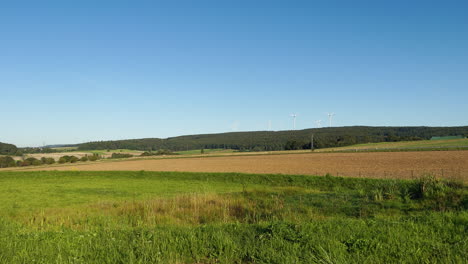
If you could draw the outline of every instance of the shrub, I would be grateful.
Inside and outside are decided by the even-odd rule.
[[[45,160],[45,164],[50,164],[48,165],[53,164],[56,162],[54,158],[46,158]]]
[[[16,163],[13,158],[9,156],[4,156],[6,157],[0,157],[0,168],[13,167],[17,166],[16,165]]]
[[[178,155],[178,154],[173,152],[170,150],[161,149],[156,152],[147,151],[141,154],[140,156],[150,156],[167,155]]]
[[[133,155],[124,153],[113,153],[110,158],[112,159],[121,158],[128,158],[133,157]]]
[[[35,160],[31,163],[34,167],[35,166],[43,165],[42,161],[35,159],[37,160]]]
[[[42,164],[47,164],[51,165],[49,164],[53,164],[55,163],[55,159],[48,157],[50,158],[44,157],[42,157],[41,160]]]
[[[88,157],[87,156],[83,156],[80,160],[80,161],[85,162],[89,161],[88,160]]]
[[[36,166],[41,165],[43,164],[41,160],[31,157],[29,158],[27,158],[23,163],[24,165],[22,166],[29,166],[31,165]]]
[[[100,157],[98,154],[94,153],[93,154],[93,155],[88,157],[88,160],[91,161],[95,161],[101,158]]]
[[[71,158],[71,156],[66,155],[62,157],[65,161],[65,162],[69,162]]]

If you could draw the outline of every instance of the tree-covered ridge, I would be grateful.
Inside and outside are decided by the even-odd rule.
[[[77,145],[79,150],[107,149],[129,149],[149,151],[153,151],[161,149],[167,149],[175,151],[198,149],[207,148],[212,149],[221,148],[253,151],[295,149],[310,148],[311,135],[314,135],[314,148],[337,147],[363,143],[429,139],[433,136],[444,136],[459,135],[468,136],[468,126],[458,127],[378,127],[354,126],[348,127],[316,128],[312,129],[284,131],[229,132],[231,133],[208,134],[181,136],[164,139],[154,138],[109,141],[91,142]]]
[[[16,154],[17,150],[18,150],[16,146],[12,144],[9,144],[0,142],[0,155],[12,155]]]

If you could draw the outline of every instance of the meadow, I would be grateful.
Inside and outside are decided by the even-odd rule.
[[[40,171],[36,172],[2,171],[0,177],[0,263],[463,263],[468,257],[468,187],[460,182],[438,179],[430,175],[413,180],[343,178],[341,177],[265,174],[162,172],[132,171]]]
[[[393,150],[398,151],[402,151],[406,150],[410,151],[427,150],[429,151],[434,150],[458,150],[456,149],[464,150],[468,150],[468,139],[464,138],[460,139],[432,140],[405,141],[391,142],[368,143],[351,145],[343,147],[319,149],[315,151],[321,152],[342,151],[391,151]]]

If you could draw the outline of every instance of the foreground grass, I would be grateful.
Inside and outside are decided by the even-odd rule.
[[[468,212],[467,187],[460,183],[443,181],[428,177],[415,181],[362,179],[304,176],[194,173],[126,172],[1,172],[0,177],[0,263],[402,263],[463,263],[468,257]]]

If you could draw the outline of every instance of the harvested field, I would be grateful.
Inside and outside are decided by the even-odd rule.
[[[126,170],[167,171],[216,172],[270,173],[317,175],[324,175],[328,173],[337,176],[367,177],[378,178],[409,178],[416,177],[429,173],[440,177],[460,179],[464,181],[468,180],[468,151],[427,151],[425,152],[389,152],[367,153],[322,153],[240,156],[179,158],[171,159],[137,159],[114,162],[102,162],[90,164],[88,163],[59,166],[34,168],[34,170],[74,170],[93,171]]]
[[[108,151],[72,151],[68,152],[46,153],[42,153],[26,154],[25,153],[24,158],[34,157],[32,158],[40,159],[43,157],[48,158],[52,158],[57,161],[58,161],[60,157],[68,155],[69,156],[74,156],[78,158],[81,158],[85,156],[89,156],[93,155],[93,153],[99,154],[102,158],[108,158],[112,156],[112,153],[126,154],[130,154],[135,156],[139,156],[142,152],[143,151],[134,151],[128,150],[124,151],[116,150],[115,150],[107,152]],[[12,158],[16,160],[22,160],[23,158],[24,157],[14,156]]]
[[[72,156],[76,156],[77,158],[81,158],[87,155],[92,155],[91,153],[85,152],[62,152],[60,153],[44,153],[26,154],[25,157],[27,158],[32,157],[37,159],[41,159],[43,157],[49,158],[53,158],[54,160],[58,161],[60,157],[67,155]],[[14,157],[18,160],[22,158],[20,157]]]

